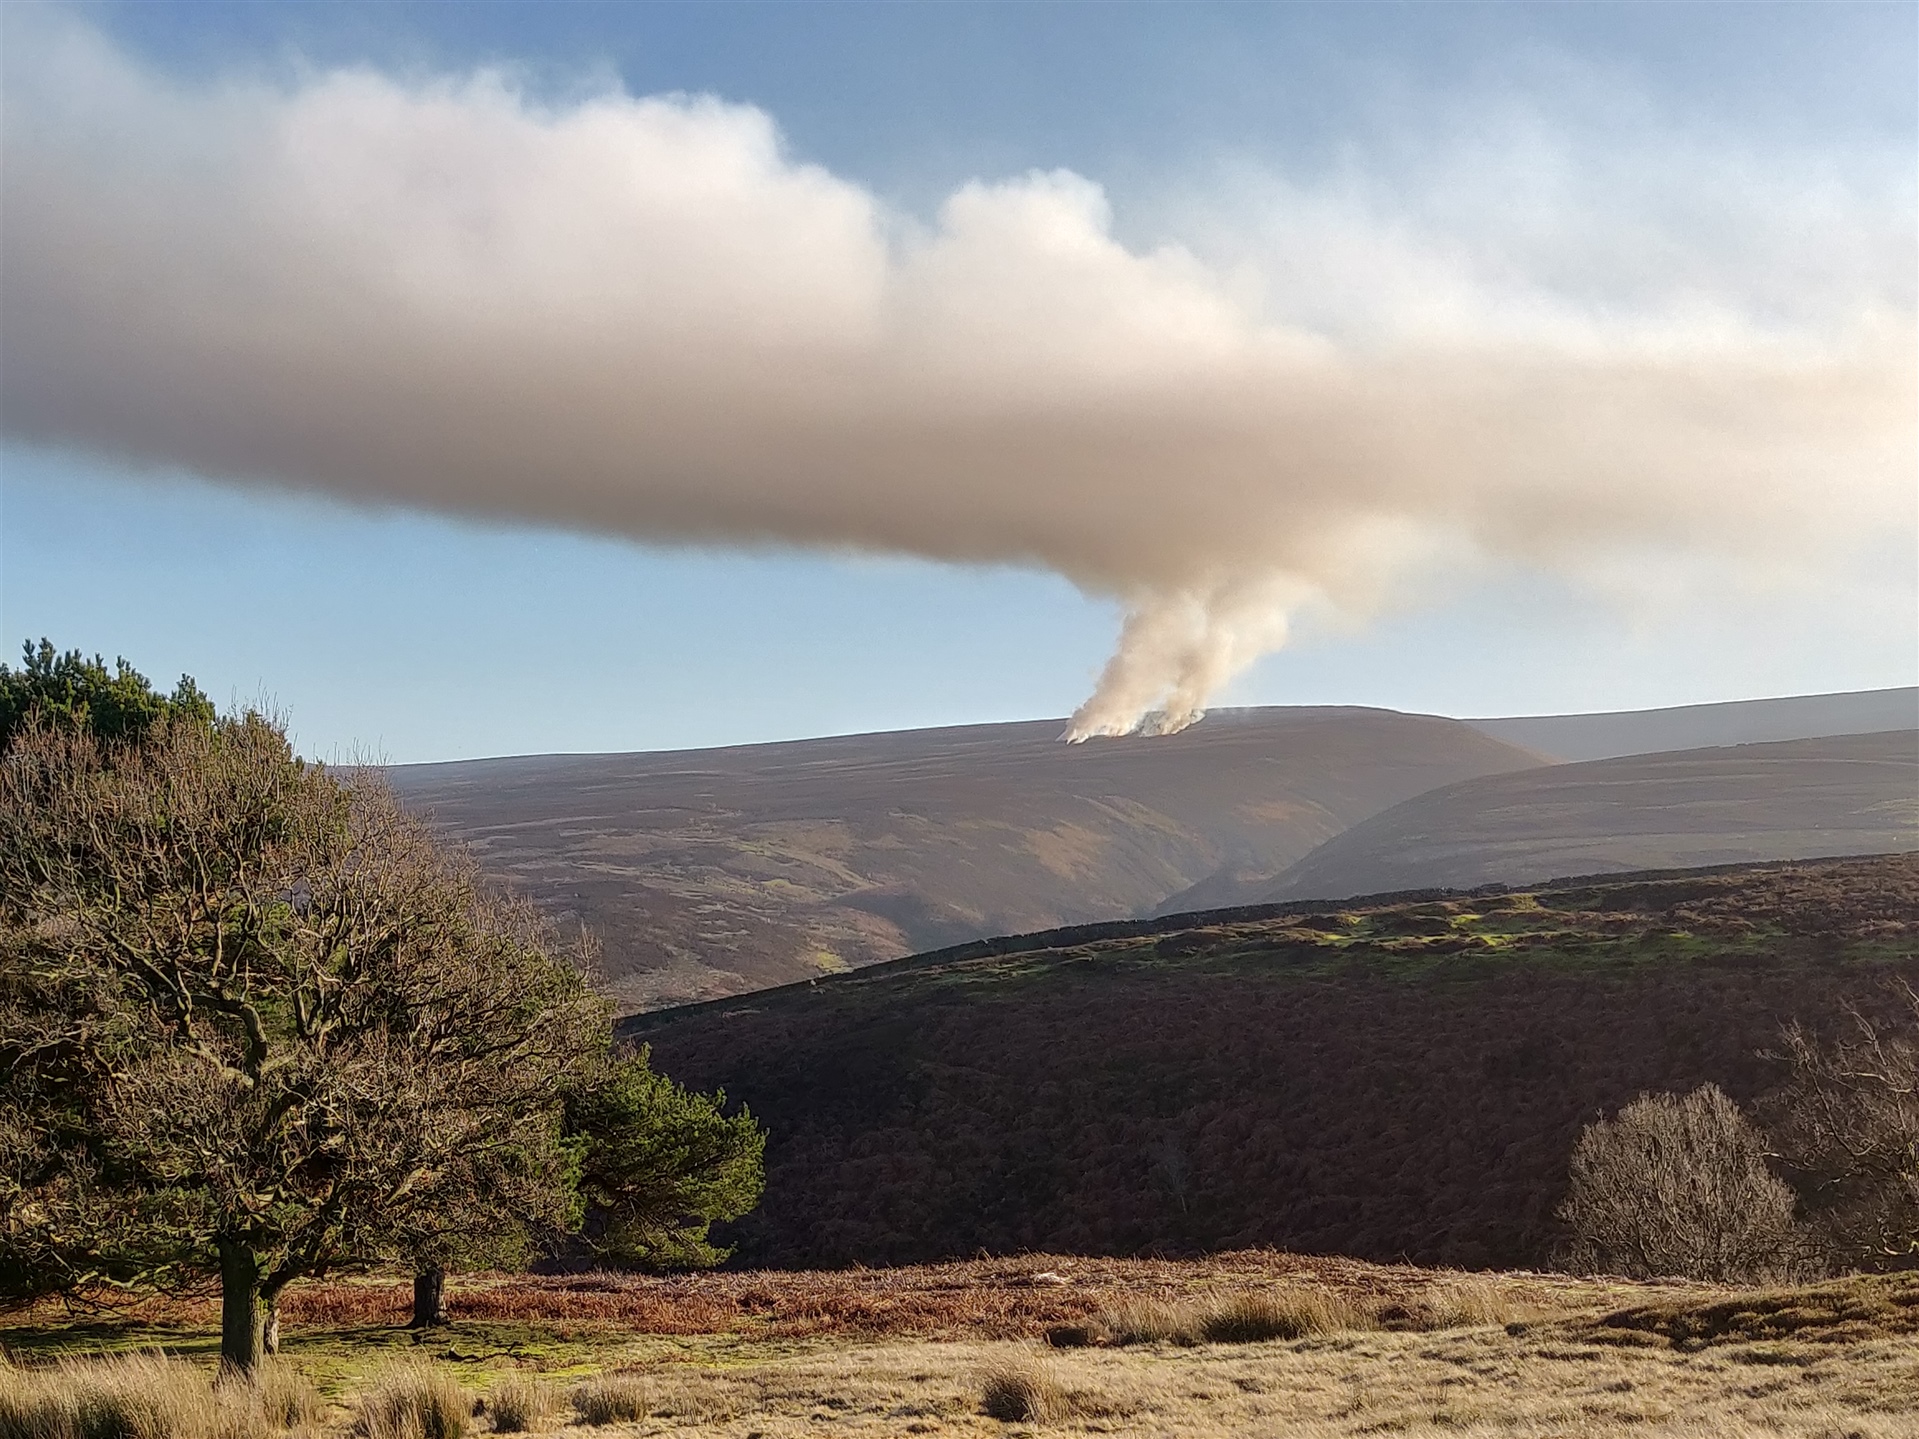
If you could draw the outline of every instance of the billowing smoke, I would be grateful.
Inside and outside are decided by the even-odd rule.
[[[1912,521],[1914,386],[1909,199],[1741,168],[1736,156],[1693,156],[1715,223],[1657,208],[1674,190],[1601,183],[1605,204],[1527,194],[1525,221],[1501,232],[1500,177],[1484,185],[1489,224],[1478,232],[1351,176],[1315,189],[1248,180],[1267,209],[1194,226],[1189,243],[1123,244],[1098,186],[1063,171],[964,185],[927,221],[892,212],[862,187],[788,156],[766,114],[711,99],[604,94],[564,104],[537,103],[494,74],[405,84],[361,69],[292,82],[183,85],[143,72],[85,29],[49,23],[9,45],[0,223],[1,412],[8,437],[253,484],[677,542],[850,548],[1049,568],[1128,610],[1117,651],[1068,732],[1074,738],[1188,724],[1229,677],[1282,642],[1302,608],[1364,613],[1442,569],[1510,558],[1573,572],[1651,550],[1838,565],[1832,537]]]

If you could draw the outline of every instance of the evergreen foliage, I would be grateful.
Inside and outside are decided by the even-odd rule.
[[[215,718],[214,706],[189,675],[183,675],[171,695],[160,693],[122,657],[111,672],[99,655],[88,661],[77,648],[60,654],[45,637],[36,645],[29,641],[23,647],[23,662],[18,670],[0,664],[0,750],[37,717],[45,723],[83,729],[103,741],[137,740],[164,717],[211,725]]]
[[[645,1048],[612,1062],[596,1083],[569,1096],[566,1124],[581,1146],[579,1187],[590,1216],[588,1239],[598,1255],[612,1263],[652,1269],[713,1266],[731,1253],[709,1243],[710,1224],[739,1218],[758,1203],[763,1189],[765,1136],[746,1108],[727,1115],[723,1090],[710,1095],[693,1093],[650,1068],[650,1052]]]

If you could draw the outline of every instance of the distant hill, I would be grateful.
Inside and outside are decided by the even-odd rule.
[[[1142,913],[1226,866],[1273,874],[1355,823],[1437,785],[1537,764],[1539,757],[1453,720],[1358,708],[1263,708],[1220,712],[1177,736],[1059,744],[1062,721],[959,727],[675,753],[531,757],[397,767],[388,772],[401,797],[474,846],[484,867],[563,919],[583,919],[601,939],[612,991],[626,1010],[746,991],[987,935]]]
[[[1568,874],[1919,849],[1919,732],[1909,730],[1705,749],[1559,765],[1458,783],[1415,797],[1334,837],[1265,886],[1241,897],[1247,902],[1347,896],[1427,886],[1468,887],[1489,882],[1530,883]]]
[[[931,956],[764,993],[636,1016],[622,1026],[677,1078],[748,1104],[769,1128],[767,1199],[731,1233],[742,1266],[890,1264],[986,1252],[1181,1253],[1249,1246],[1466,1265],[1537,1266],[1550,1256],[1569,1155],[1582,1123],[1646,1090],[1687,1090],[1711,1079],[1746,1103],[1780,1078],[1760,1054],[1793,1016],[1817,1027],[1837,1022],[1843,1001],[1879,1008],[1892,973],[1919,980],[1919,855],[1590,881],[1534,891],[1148,920],[1002,942],[976,958]]]
[[[1689,749],[1919,728],[1919,687],[1885,689],[1607,713],[1480,719],[1465,721],[1489,735],[1560,760],[1576,761]]]

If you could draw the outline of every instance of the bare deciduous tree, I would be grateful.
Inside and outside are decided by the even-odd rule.
[[[1577,1271],[1618,1273],[1642,1278],[1678,1276],[1727,1282],[1766,1282],[1801,1277],[1816,1267],[1806,1233],[1796,1219],[1794,1193],[1767,1169],[1765,1137],[1722,1090],[1709,1083],[1687,1095],[1645,1094],[1610,1119],[1601,1119],[1586,1127],[1572,1156],[1570,1193],[1557,1213],[1572,1233],[1567,1259]]]
[[[1790,1067],[1790,1077],[1776,1104],[1773,1129],[1782,1156],[1801,1181],[1816,1230],[1837,1262],[1861,1268],[1904,1268],[1919,1263],[1919,994],[1905,981],[1894,982],[1895,1014],[1885,1021],[1872,1018],[1857,1007],[1848,1007],[1850,1033],[1826,1044],[1796,1022],[1785,1031],[1782,1058]]]

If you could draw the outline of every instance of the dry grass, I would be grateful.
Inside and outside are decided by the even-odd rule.
[[[1049,1327],[1046,1338],[1056,1348],[1158,1343],[1190,1346],[1205,1343],[1238,1344],[1301,1339],[1316,1335],[1383,1329],[1429,1331],[1518,1322],[1539,1312],[1537,1307],[1513,1301],[1492,1281],[1463,1276],[1434,1286],[1417,1298],[1387,1303],[1349,1296],[1333,1289],[1297,1286],[1236,1292],[1180,1302],[1136,1298],[1108,1307],[1086,1321]]]
[[[1016,1433],[1206,1439],[1259,1435],[1301,1439],[1402,1435],[1418,1439],[1708,1439],[1901,1439],[1919,1435],[1919,1275],[1758,1292],[1538,1276],[1430,1272],[1274,1255],[1241,1255],[1189,1264],[1028,1259],[875,1274],[728,1276],[707,1295],[764,1292],[767,1309],[797,1321],[801,1295],[822,1298],[842,1317],[798,1338],[781,1323],[740,1321],[715,1333],[638,1335],[605,1326],[596,1347],[539,1350],[537,1327],[504,1338],[474,1325],[460,1343],[496,1357],[465,1360],[497,1432],[514,1432],[515,1386],[528,1385],[527,1424],[589,1439],[793,1439],[813,1435],[996,1439]],[[1154,1341],[1035,1352],[1036,1317],[1051,1314],[1083,1326],[1125,1327]],[[360,1436],[391,1375],[359,1380],[338,1365],[341,1347],[365,1342],[349,1329],[328,1342],[347,1403],[324,1433],[340,1437],[358,1410]],[[906,1331],[876,1337],[837,1326],[860,1305]],[[266,1432],[257,1410],[244,1428],[170,1430],[185,1439],[245,1439]],[[75,1429],[0,1429],[0,1439],[82,1439]],[[0,1382],[0,1394],[54,1381],[60,1365]],[[541,1395],[556,1404],[572,1387],[574,1415],[536,1414]],[[982,1320],[976,1330],[915,1327],[958,1314]],[[207,1399],[209,1370],[177,1366]],[[445,1405],[446,1417],[471,1433],[463,1405]],[[984,1293],[944,1293],[943,1284],[977,1282]],[[581,1379],[574,1365],[601,1364],[610,1372]]]
[[[1527,1322],[1558,1307],[1522,1296],[1488,1275],[1460,1275],[1442,1278],[1410,1298],[1378,1308],[1373,1314],[1379,1328],[1423,1332]]]
[[[263,1418],[271,1427],[298,1432],[312,1431],[321,1423],[327,1407],[319,1392],[308,1378],[288,1362],[268,1359],[261,1367],[255,1383]]]
[[[396,1366],[383,1373],[358,1403],[352,1433],[360,1439],[462,1439],[470,1425],[474,1409],[472,1396],[446,1372],[423,1362]]]
[[[1566,1325],[1554,1323],[1514,1335],[1495,1325],[1426,1333],[1366,1331],[1256,1344],[1090,1348],[1036,1356],[1029,1344],[1007,1341],[812,1343],[795,1353],[771,1347],[754,1358],[731,1350],[723,1363],[662,1364],[646,1376],[647,1412],[632,1419],[606,1419],[597,1434],[679,1439],[791,1439],[828,1433],[853,1439],[917,1435],[986,1439],[1017,1425],[1051,1436],[1105,1434],[1154,1439],[1225,1439],[1264,1434],[1292,1439],[1356,1439],[1369,1435],[1497,1439],[1902,1439],[1919,1433],[1919,1348],[1903,1338],[1824,1346],[1789,1342],[1732,1346],[1703,1353],[1582,1342]]]
[[[533,1430],[552,1417],[557,1409],[553,1392],[549,1386],[520,1375],[511,1375],[497,1383],[486,1399],[486,1412],[493,1430],[500,1433],[519,1433]]]
[[[745,1271],[661,1276],[597,1273],[566,1276],[474,1275],[449,1278],[446,1298],[453,1321],[541,1323],[670,1336],[738,1333],[779,1338],[920,1336],[946,1338],[1035,1338],[1055,1326],[1089,1322],[1104,1311],[1142,1303],[1184,1305],[1247,1289],[1306,1288],[1337,1292],[1354,1304],[1383,1311],[1401,1309],[1411,1324],[1438,1287],[1482,1287],[1527,1311],[1613,1308],[1639,1297],[1700,1292],[1703,1286],[1642,1286],[1537,1275],[1472,1276],[1338,1258],[1249,1250],[1184,1261],[1038,1255],[893,1268],[798,1272]],[[309,1282],[291,1287],[282,1298],[284,1332],[404,1325],[412,1308],[410,1279]],[[213,1300],[154,1297],[114,1307],[132,1321],[207,1328],[218,1322]],[[21,1317],[58,1321],[65,1312],[47,1303]]]
[[[615,1374],[600,1377],[578,1386],[572,1396],[573,1407],[582,1423],[601,1426],[643,1419],[653,1410],[654,1390],[642,1376],[627,1374]]]
[[[1591,1326],[1592,1337],[1610,1343],[1669,1343],[1675,1348],[1695,1350],[1717,1345],[1791,1339],[1831,1345],[1900,1337],[1919,1338],[1919,1275],[1909,1273],[1880,1276],[1855,1276],[1806,1287],[1736,1294],[1706,1302],[1661,1302],[1630,1307],[1604,1315]]]
[[[1076,1409],[1065,1389],[1060,1384],[1051,1365],[1027,1352],[1017,1351],[992,1360],[984,1371],[981,1381],[981,1412],[990,1418],[1008,1422],[1052,1423],[1074,1417]]]
[[[0,1439],[257,1439],[270,1431],[256,1391],[239,1384],[214,1384],[206,1368],[148,1353],[101,1359],[68,1360],[48,1369],[30,1370],[0,1364]]]
[[[1271,1340],[1286,1340],[1373,1327],[1373,1314],[1333,1293],[1303,1289],[1273,1292],[1244,1292],[1213,1303],[1199,1318],[1200,1337],[1208,1343],[1253,1343]]]

